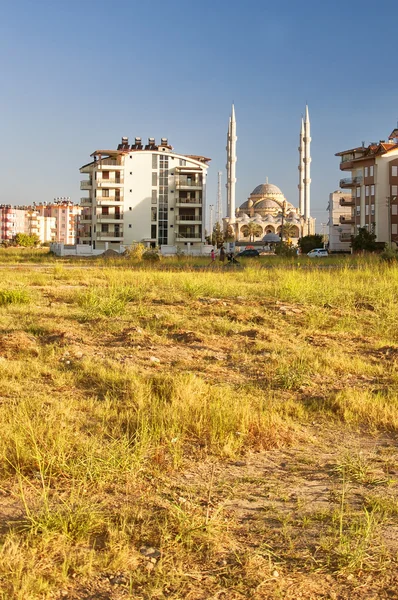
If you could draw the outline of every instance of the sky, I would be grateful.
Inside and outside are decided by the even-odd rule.
[[[308,102],[311,117],[312,155],[311,215],[317,218],[318,231],[325,220],[329,193],[339,188],[340,171],[336,152],[369,142],[387,139],[398,120],[398,59],[396,49],[396,26],[398,10],[397,0],[338,0],[330,1],[204,0],[200,2],[123,0],[67,0],[1,0],[2,16],[0,23],[1,86],[0,103],[0,160],[3,176],[0,203],[29,204],[68,195],[77,203],[81,196],[79,167],[88,162],[94,149],[116,148],[121,137],[167,137],[177,152],[210,156],[207,204],[216,204],[218,170],[223,172],[223,195],[225,204],[226,133],[232,101],[235,105],[237,121],[237,206],[245,201],[255,187],[266,180],[280,187],[289,202],[298,206],[298,147],[301,116]]]

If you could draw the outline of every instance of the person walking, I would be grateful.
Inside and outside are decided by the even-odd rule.
[[[211,262],[214,262],[215,260],[215,251],[213,247],[210,254],[211,258]]]

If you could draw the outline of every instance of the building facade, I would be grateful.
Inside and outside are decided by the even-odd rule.
[[[352,211],[353,204],[351,194],[342,192],[341,190],[337,190],[329,195],[329,202],[327,208],[328,213],[329,249],[330,252],[350,252],[351,246],[351,233],[354,222]]]
[[[80,216],[82,212],[82,206],[73,204],[70,198],[65,197],[63,198],[55,198],[53,202],[49,203],[42,203],[35,205],[35,209],[40,216],[55,220],[55,233],[54,240],[59,243],[63,243],[67,245],[73,245],[77,243],[78,234],[80,222]]]
[[[387,142],[383,141],[366,146],[363,142],[362,146],[343,151],[336,154],[340,159],[340,170],[349,175],[340,180],[340,187],[350,193],[352,212],[351,235],[355,235],[360,227],[364,227],[376,234],[376,241],[385,243],[398,242],[398,157],[397,153],[398,143],[398,129],[395,129],[389,137]]]
[[[79,238],[79,243],[90,244],[95,248],[114,247],[142,242],[151,247],[158,246],[164,249],[202,246],[204,242],[205,205],[206,199],[206,179],[209,159],[203,156],[183,155],[174,152],[167,139],[162,138],[158,145],[152,137],[145,146],[137,136],[133,145],[129,145],[128,138],[123,138],[117,150],[97,150],[92,155],[93,161],[81,167],[80,172],[88,175],[88,179],[81,182],[81,189],[87,192],[87,196],[80,199],[83,210]]]
[[[25,209],[9,205],[0,205],[0,241],[11,241],[17,233],[25,233]]]

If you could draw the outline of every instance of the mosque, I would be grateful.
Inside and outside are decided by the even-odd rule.
[[[236,126],[235,111],[233,106],[228,128],[227,147],[227,217],[223,219],[224,231],[230,226],[233,230],[236,242],[272,243],[280,241],[283,226],[283,240],[289,239],[295,244],[301,236],[315,233],[315,219],[310,216],[310,165],[311,161],[310,152],[310,120],[307,106],[305,118],[301,123],[299,154],[299,207],[297,208],[288,202],[280,188],[266,181],[255,188],[245,202],[235,209],[236,157]]]

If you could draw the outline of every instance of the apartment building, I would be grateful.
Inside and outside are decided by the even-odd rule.
[[[64,197],[60,198],[55,198],[53,202],[49,203],[41,203],[34,206],[39,215],[50,218],[55,219],[55,241],[69,245],[73,245],[77,243],[80,218],[82,211],[82,207],[78,205],[73,204],[69,197]]]
[[[329,195],[329,200],[327,208],[328,213],[329,247],[329,252],[350,252],[351,245],[352,227],[354,220],[352,214],[352,209],[353,205],[352,198],[350,193],[345,193],[341,190],[337,190]]]
[[[0,241],[11,241],[17,233],[25,231],[25,210],[22,208],[16,207],[9,205],[0,205]]]
[[[204,242],[206,179],[209,159],[202,156],[177,154],[165,137],[157,144],[153,137],[144,145],[138,136],[130,146],[128,138],[124,137],[116,150],[97,150],[92,153],[93,160],[80,168],[80,172],[89,176],[81,184],[81,189],[87,192],[87,196],[80,199],[83,210],[79,238],[80,243],[90,244],[97,249],[142,242],[149,246],[159,246],[163,249],[192,246],[201,246]]]
[[[398,129],[394,129],[387,141],[382,141],[365,145],[340,152],[335,155],[340,157],[340,170],[351,175],[340,180],[340,187],[351,194],[351,200],[350,204],[352,211],[351,232],[354,236],[360,227],[365,227],[374,232],[378,242],[398,242],[398,157],[397,153],[398,143]]]
[[[36,210],[34,208],[28,207],[25,211],[25,226],[23,231],[19,233],[25,233],[29,235],[36,235],[39,239],[41,244],[56,241],[56,218],[42,215]]]

